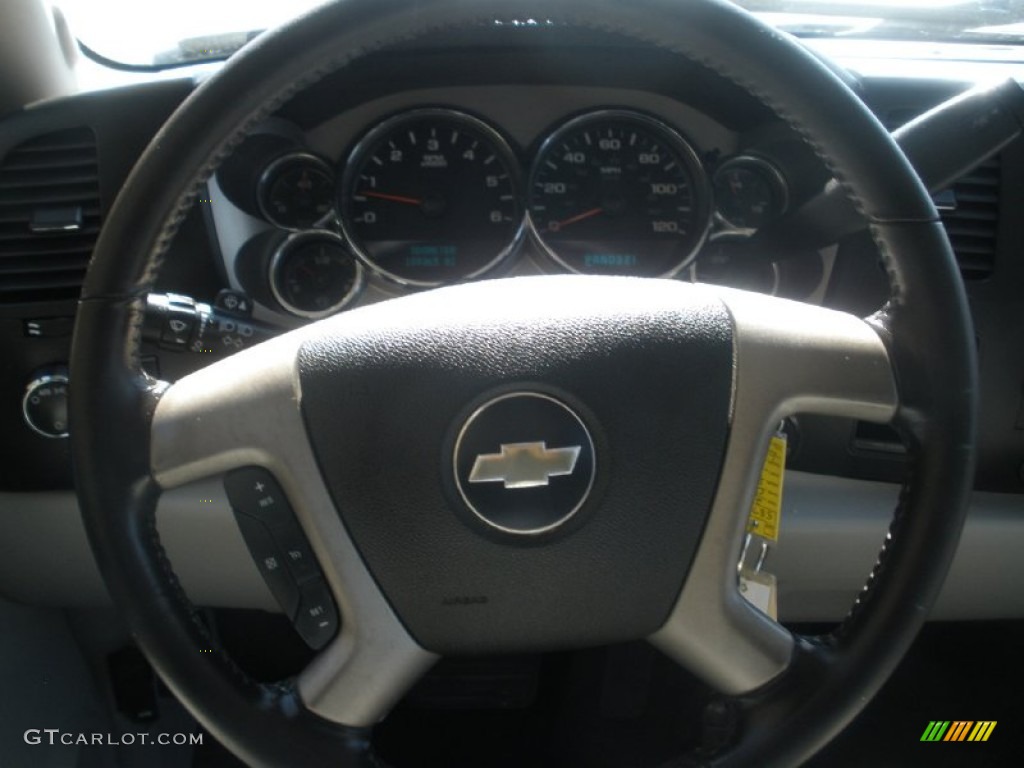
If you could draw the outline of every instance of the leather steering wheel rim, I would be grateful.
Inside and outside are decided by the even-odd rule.
[[[160,490],[151,468],[149,449],[152,418],[165,386],[142,374],[139,357],[143,310],[170,241],[205,179],[250,129],[306,86],[368,54],[441,30],[529,18],[617,35],[681,55],[744,87],[798,131],[833,173],[867,221],[890,278],[891,296],[885,308],[869,319],[887,345],[900,399],[894,420],[908,445],[912,464],[888,538],[864,591],[839,629],[825,638],[797,638],[789,668],[771,683],[734,699],[740,714],[737,740],[707,761],[716,765],[793,764],[806,759],[842,729],[882,684],[911,643],[936,598],[958,542],[973,474],[976,365],[969,311],[955,260],[930,198],[885,130],[838,78],[798,44],[722,0],[669,1],[551,0],[440,0],[429,5],[402,0],[353,0],[324,7],[256,40],[195,91],[169,119],[139,161],[115,203],[97,245],[79,306],[71,360],[72,445],[79,498],[89,537],[110,593],[153,665],[202,724],[245,760],[257,765],[375,766],[368,729],[332,723],[307,710],[293,684],[261,685],[250,680],[224,655],[197,654],[207,635],[170,569],[156,533],[155,509]],[[112,424],[118,425],[119,440],[108,440]]]

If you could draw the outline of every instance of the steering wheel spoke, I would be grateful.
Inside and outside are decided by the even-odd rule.
[[[735,330],[735,374],[731,427],[719,484],[698,552],[667,624],[650,638],[654,644],[725,694],[740,694],[764,685],[787,669],[794,648],[791,634],[743,598],[738,591],[737,569],[744,531],[768,441],[782,418],[798,413],[828,414],[879,422],[889,422],[897,408],[896,386],[886,347],[871,325],[851,315],[759,295],[723,290],[722,296],[733,318]]]
[[[278,472],[299,462],[285,450],[305,437],[297,404],[298,393],[292,372],[299,343],[298,334],[290,334],[269,342],[253,352],[234,355],[198,371],[169,386],[161,395],[152,423],[150,452],[153,477],[165,491],[196,480],[250,465],[261,465]]]
[[[164,490],[204,477],[243,467],[258,466],[268,469],[281,486],[291,508],[310,543],[326,583],[342,615],[341,630],[298,677],[298,691],[307,708],[324,718],[350,726],[370,726],[384,716],[419,675],[433,664],[437,656],[422,649],[405,630],[377,586],[341,522],[310,447],[299,407],[301,396],[294,368],[302,332],[281,337],[255,350],[228,358],[182,379],[164,391],[153,418],[151,451],[153,475]]]

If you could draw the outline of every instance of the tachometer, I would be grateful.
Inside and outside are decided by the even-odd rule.
[[[554,132],[543,144],[531,173],[528,194],[528,208],[534,231],[551,258],[574,272],[650,276],[674,275],[689,262],[706,236],[710,218],[710,194],[705,174],[694,150],[669,126],[645,115],[623,110],[606,110],[577,117]]]
[[[394,117],[377,126],[356,146],[345,171],[341,193],[342,227],[359,256],[379,273],[407,285],[432,286],[474,278],[491,269],[514,248],[523,224],[517,167],[513,154],[501,136],[483,122],[468,115],[445,109],[420,109]]]

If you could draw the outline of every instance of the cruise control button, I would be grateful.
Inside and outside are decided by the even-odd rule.
[[[287,526],[276,527],[271,530],[271,534],[282,552],[288,567],[297,582],[301,583],[320,576],[320,571],[315,557],[305,537],[295,523]]]
[[[232,471],[227,474],[224,481],[225,487],[230,503],[234,510],[255,518],[272,527],[289,525],[292,521],[292,513],[287,500],[279,485],[270,472],[260,467],[248,467]]]
[[[299,609],[294,622],[295,628],[306,643],[315,650],[319,650],[327,644],[337,631],[338,623],[337,611],[327,586],[321,578],[304,585],[301,589],[301,597]]]
[[[265,526],[259,521],[244,514],[236,514],[235,516],[244,539],[259,570],[274,597],[290,620],[295,616],[300,600],[299,589],[287,563],[286,557],[276,543]]]

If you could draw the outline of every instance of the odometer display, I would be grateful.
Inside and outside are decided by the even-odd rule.
[[[356,147],[344,174],[341,205],[343,229],[359,256],[379,273],[407,285],[432,286],[478,277],[496,264],[514,248],[523,222],[515,158],[502,138],[484,123],[465,114],[441,109],[425,109],[402,114],[377,126]]]
[[[535,233],[549,255],[567,269],[583,273],[650,276],[668,276],[680,271],[691,259],[706,236],[710,217],[710,197],[707,181],[695,152],[681,137],[664,124],[641,114],[616,109],[582,115],[564,125],[544,142],[530,175],[528,207]]]

